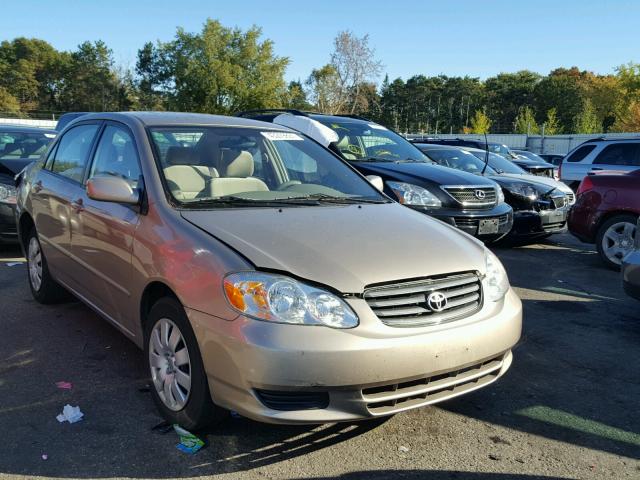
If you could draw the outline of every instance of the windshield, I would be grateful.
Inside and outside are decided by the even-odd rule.
[[[0,132],[0,159],[4,160],[11,159],[38,159],[44,153],[47,148],[49,143],[55,138],[55,134],[45,132],[41,133],[37,132]]]
[[[497,173],[520,174],[526,174],[527,172],[507,159],[497,154],[493,153],[489,153],[489,166],[494,169]],[[484,162],[485,155],[485,151],[472,151],[471,153]]]
[[[489,143],[488,146],[488,150],[491,152],[496,153],[503,156],[507,156],[511,155],[511,151],[510,150],[506,145],[494,143]]]
[[[476,174],[482,174],[485,164],[484,162],[469,152],[464,150],[454,149],[431,149],[427,152],[430,158],[440,165]],[[497,174],[489,165],[484,172],[489,175]]]
[[[410,161],[431,162],[418,148],[399,135],[380,125],[359,121],[335,121],[318,118],[316,120],[335,131],[340,136],[336,146],[345,159],[354,161],[363,160],[398,161]]]
[[[223,206],[252,204],[257,206],[289,201],[318,204],[322,201],[355,202],[383,202],[387,201],[374,187],[329,152],[311,140],[299,134],[291,132],[232,127],[195,127],[151,128],[150,132],[159,166],[171,195],[180,205],[191,207],[218,205]]]

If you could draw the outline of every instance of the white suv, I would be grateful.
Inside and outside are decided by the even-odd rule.
[[[640,169],[640,138],[633,139],[596,139],[587,141],[575,148],[563,159],[560,170],[560,179],[575,190],[585,176],[596,174],[603,171],[627,172]]]

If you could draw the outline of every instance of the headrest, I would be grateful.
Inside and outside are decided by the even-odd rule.
[[[200,164],[199,157],[198,153],[191,147],[184,147],[172,146],[168,148],[166,156],[166,162],[168,166],[181,165],[196,165]]]
[[[238,154],[232,151],[225,151],[224,156],[232,159],[227,165],[226,170],[226,177],[244,178],[252,176],[254,172],[254,166],[253,157],[248,151],[242,151]]]

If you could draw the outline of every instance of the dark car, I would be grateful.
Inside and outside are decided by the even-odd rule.
[[[640,169],[627,174],[597,175],[586,176],[582,181],[577,191],[576,202],[570,212],[568,222],[569,230],[574,236],[587,243],[595,243],[599,254],[606,265],[614,269],[619,269],[624,257],[633,250],[637,219],[640,214]]]
[[[40,128],[16,126],[0,126],[0,244],[9,243],[17,243],[15,213],[16,193],[14,177],[32,162],[38,159],[46,150],[49,144],[56,137],[56,132],[52,130],[45,130]]]
[[[532,176],[528,175],[518,175],[511,172],[504,172],[498,168],[492,168],[491,163],[487,164],[473,153],[460,148],[426,144],[415,144],[430,158],[441,165],[462,170],[489,178],[500,185],[504,193],[506,202],[510,204],[514,211],[514,225],[510,237],[542,237],[565,231],[569,200],[565,192],[551,185],[531,180]],[[502,157],[484,151],[488,158],[493,158],[495,166],[496,156],[501,162],[510,163]],[[513,169],[519,168],[512,164]]]
[[[639,300],[640,300],[640,232],[640,217],[639,217],[636,225],[635,246],[631,253],[627,254],[623,260],[622,265],[623,288],[628,295]]]
[[[512,210],[505,202],[500,188],[491,180],[436,165],[417,148],[401,136],[383,126],[360,117],[330,115],[302,112],[295,110],[256,110],[237,114],[243,117],[280,124],[293,128],[321,143],[350,164],[362,174],[368,176],[374,175],[382,178],[384,192],[404,205],[439,219],[485,241],[500,239],[510,231],[513,223]]]
[[[78,118],[92,112],[69,112],[62,115],[58,120],[54,129],[58,132],[62,131],[67,125]]]
[[[443,139],[427,138],[423,140],[417,139],[411,141],[415,143],[444,145],[442,146],[465,147],[477,148],[495,153],[505,158],[532,174],[554,178],[554,166],[541,159],[537,159],[523,158],[505,145],[493,142],[486,143],[481,140],[462,139],[458,138],[454,139]]]

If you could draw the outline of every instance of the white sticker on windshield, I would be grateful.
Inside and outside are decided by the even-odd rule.
[[[381,125],[371,123],[367,125],[370,126],[368,127],[375,129],[383,130],[387,130],[387,128]]]
[[[261,132],[264,137],[272,141],[302,141],[303,139],[301,136],[295,133],[290,132],[270,131],[265,132]]]

